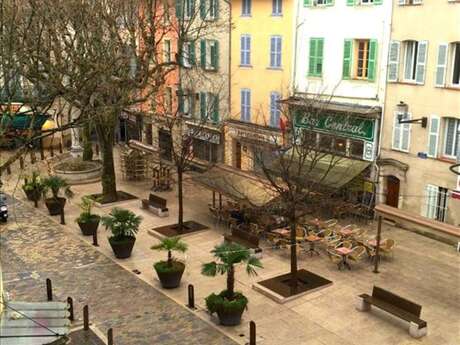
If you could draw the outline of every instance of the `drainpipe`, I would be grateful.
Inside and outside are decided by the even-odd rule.
[[[302,7],[301,6],[301,1],[297,1],[296,17],[295,21],[294,34],[294,51],[293,64],[292,79],[293,77],[292,84],[292,92],[294,96],[296,89],[296,78],[297,66],[298,42],[298,31],[300,27],[304,24],[303,22],[299,24],[300,11]]]

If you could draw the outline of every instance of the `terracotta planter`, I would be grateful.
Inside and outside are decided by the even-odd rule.
[[[49,199],[45,199],[45,203],[50,215],[60,215],[61,211],[64,207],[66,202],[66,199],[64,198],[56,198],[58,199],[52,198],[47,198]]]
[[[83,235],[86,236],[90,236],[97,232],[98,226],[100,221],[100,217],[96,215],[92,215],[95,217],[90,220],[92,221],[84,222],[77,221],[79,222],[77,222],[80,228]]]
[[[176,288],[180,285],[181,279],[182,276],[185,269],[185,265],[181,262],[175,261],[174,264],[174,269],[170,271],[159,270],[156,266],[154,266],[155,270],[163,288],[168,289]]]
[[[111,236],[108,240],[116,258],[122,259],[130,257],[131,255],[132,250],[134,246],[136,239],[135,237],[125,237],[121,240],[117,240],[112,237]]]

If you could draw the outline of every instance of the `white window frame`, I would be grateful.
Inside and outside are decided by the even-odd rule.
[[[446,221],[448,212],[449,190],[446,188],[430,184],[425,185],[425,195],[423,209],[423,216],[432,219],[444,222]],[[438,215],[440,200],[441,197],[445,202],[442,208],[442,219],[438,219]]]
[[[416,71],[417,59],[417,55],[414,48],[416,43],[417,47],[417,53],[418,51],[418,46],[419,42],[418,41],[408,40],[410,41],[405,41],[403,42],[404,46],[404,64],[403,75],[403,79],[405,82],[414,83],[416,82]],[[406,78],[407,63],[408,57],[408,45],[409,43],[414,45],[410,59],[411,59],[411,65],[410,67],[411,77],[410,79]]]
[[[278,35],[272,35],[274,36],[270,36],[270,41],[269,64],[270,68],[279,69],[282,67],[282,36]]]
[[[247,34],[244,34],[240,36],[240,65],[243,66],[251,66],[251,35]],[[244,42],[244,46],[243,48],[243,44]]]
[[[403,124],[399,124],[398,115],[401,113],[395,112],[394,117],[393,127],[392,142],[392,148],[393,150],[397,150],[403,152],[409,152],[410,150],[411,134],[411,124],[407,123]],[[395,145],[396,131],[396,127],[399,126],[399,146]],[[406,132],[407,134],[407,148],[403,148],[403,139]],[[405,120],[409,120],[411,119],[411,115],[409,112],[404,119]]]
[[[448,125],[449,121],[455,121],[456,127],[458,132],[460,128],[460,120],[456,118],[451,117],[448,117],[444,118],[444,129],[443,127],[444,133],[443,138],[444,142],[443,149],[443,156],[450,159],[455,159],[457,158],[455,152],[456,149],[458,149],[458,143],[457,141],[458,137],[457,133],[454,132],[452,148],[451,149],[453,154],[447,153],[446,154],[447,147],[447,143]]]

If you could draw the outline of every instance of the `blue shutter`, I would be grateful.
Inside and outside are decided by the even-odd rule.
[[[282,39],[281,37],[277,37],[277,67],[281,67],[282,47]]]
[[[270,42],[270,65],[271,67],[275,67],[276,59],[276,37],[271,37]]]
[[[246,36],[246,63],[247,65],[251,65],[251,36]]]

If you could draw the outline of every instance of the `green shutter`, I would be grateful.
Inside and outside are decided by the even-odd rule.
[[[213,99],[212,117],[212,121],[215,123],[218,123],[219,121],[219,99],[218,94],[211,94],[211,99]]]
[[[191,13],[190,13],[192,18],[195,18],[196,11],[195,0],[187,0],[190,1]]]
[[[206,109],[207,111],[206,106],[206,93],[204,92],[200,92],[200,116],[202,121],[206,121]]]
[[[200,15],[201,19],[205,19],[206,17],[206,0],[200,0]]]
[[[183,17],[183,12],[184,0],[176,0],[176,17],[180,19],[184,18]]]
[[[342,78],[345,79],[350,79],[351,68],[352,52],[352,46],[353,41],[350,39],[345,39],[344,44],[343,66]]]
[[[216,41],[214,41],[214,45],[211,48],[211,52],[210,50],[211,56],[211,65],[213,69],[217,70],[219,66],[219,43],[216,39]]]
[[[215,19],[218,19],[219,17],[219,0],[211,0],[214,5],[215,9],[214,14],[215,12]]]
[[[206,40],[201,40],[200,43],[200,58],[201,66],[204,70],[206,67]]]
[[[327,6],[333,6],[334,4],[334,0],[327,0],[326,3]]]
[[[317,45],[316,43],[316,39],[314,38],[310,38],[309,47],[309,66],[308,75],[311,76],[315,76],[316,74],[316,70],[315,68],[316,64],[316,54],[317,56],[316,49]]]
[[[189,61],[191,66],[195,66],[196,62],[195,51],[195,41],[191,41],[190,44],[190,54]]]
[[[184,97],[183,92],[180,88],[177,93],[178,95],[178,109],[179,113],[183,113],[184,109]]]
[[[319,38],[317,39],[316,52],[316,70],[317,76],[322,76],[323,58],[324,43],[324,39],[323,38]]]
[[[376,72],[377,48],[377,41],[375,40],[370,40],[369,45],[369,50],[368,67],[367,65],[368,71],[368,80],[370,81],[374,81],[375,79]]]
[[[308,7],[311,6],[311,0],[304,0],[304,7]]]
[[[374,0],[373,4],[374,2],[374,5],[381,5],[383,2],[383,0]]]
[[[347,0],[346,4],[348,5],[346,6],[354,6],[355,4],[355,0]]]

